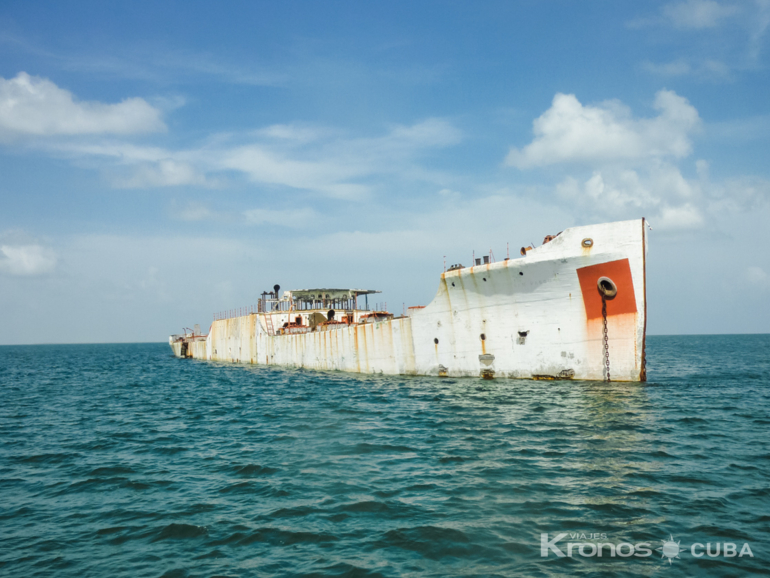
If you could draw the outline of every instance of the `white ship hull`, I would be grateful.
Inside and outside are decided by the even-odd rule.
[[[431,303],[407,316],[380,322],[336,325],[298,334],[274,335],[272,329],[291,319],[293,312],[256,313],[214,321],[206,339],[170,340],[175,355],[210,360],[368,373],[424,375],[459,377],[573,379],[602,380],[607,378],[607,358],[612,381],[645,381],[646,289],[645,269],[646,239],[644,219],[567,229],[551,241],[528,252],[525,257],[450,271],[442,275],[438,292]],[[617,297],[606,301],[606,347],[602,299],[596,285],[599,277],[609,277],[617,286]],[[582,242],[591,239],[590,248]]]

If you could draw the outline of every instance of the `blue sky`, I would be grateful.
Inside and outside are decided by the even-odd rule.
[[[431,301],[445,260],[469,264],[473,252],[493,251],[496,258],[571,226],[646,216],[652,225],[648,263],[649,333],[716,333],[767,332],[770,325],[770,218],[768,42],[770,0],[742,1],[689,0],[668,2],[291,2],[2,3],[0,25],[0,343],[157,341],[193,322],[207,326],[214,312],[251,304],[268,287],[351,286],[382,289],[390,310]]]

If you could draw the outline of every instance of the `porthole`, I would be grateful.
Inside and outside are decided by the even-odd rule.
[[[455,287],[455,283],[453,281],[452,283],[452,287]]]
[[[439,342],[438,338],[434,338],[434,344],[436,344],[436,346]]]
[[[483,278],[483,281],[485,282],[488,280],[485,278]]]
[[[581,245],[585,248],[590,248],[592,247],[594,243],[593,239],[589,238],[584,238],[581,243]]]
[[[480,336],[480,339],[483,341],[485,341],[486,337],[484,333],[483,332]]]
[[[521,276],[523,276],[523,272],[520,271],[519,274]]]

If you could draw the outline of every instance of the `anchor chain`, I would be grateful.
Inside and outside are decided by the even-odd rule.
[[[605,360],[606,374],[606,383],[611,381],[608,337],[607,316],[607,306],[606,299],[604,295],[602,295],[602,306],[603,328],[604,354]]]

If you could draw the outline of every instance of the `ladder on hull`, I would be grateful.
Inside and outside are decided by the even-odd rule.
[[[275,336],[275,332],[272,320],[272,315],[267,314],[266,316],[267,334],[271,336]]]

